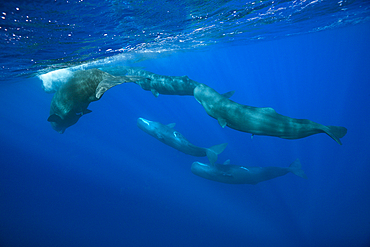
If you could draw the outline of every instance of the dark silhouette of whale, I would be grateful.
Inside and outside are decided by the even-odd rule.
[[[194,156],[201,157],[207,156],[211,164],[214,164],[217,160],[217,156],[227,147],[227,143],[222,144],[213,146],[209,148],[204,148],[196,146],[191,143],[180,133],[173,129],[175,123],[164,125],[158,122],[147,120],[143,118],[138,118],[137,125],[140,129],[154,137],[160,141],[186,154]]]
[[[227,98],[232,95],[233,91],[223,95],[220,94],[210,87],[204,84],[199,84],[194,90],[194,96],[199,103],[202,104],[208,115],[218,120],[219,124],[223,127],[227,126],[236,130],[251,133],[254,135],[262,135],[273,136],[288,139],[297,139],[320,133],[325,133],[341,145],[342,144],[340,140],[347,132],[347,128],[336,126],[325,126],[306,119],[297,119],[288,117],[277,113],[274,109],[269,107],[263,108],[249,106],[240,104]]]
[[[102,71],[98,69],[90,69],[88,70],[76,71],[68,81],[59,88],[52,98],[50,109],[50,115],[47,120],[51,123],[53,129],[60,133],[64,133],[67,128],[75,124],[79,119],[83,115],[90,113],[91,111],[87,109],[88,106],[91,102],[99,100],[106,91],[112,87],[126,82],[130,82],[144,78],[136,76],[114,76]]]
[[[288,167],[283,168],[281,167],[250,167],[234,165],[230,165],[228,160],[223,164],[214,164],[216,165],[205,164],[198,162],[194,162],[191,167],[192,173],[203,178],[223,183],[234,184],[255,184],[278,177],[285,175],[290,172],[300,177],[308,179],[301,168],[301,164],[298,159]]]
[[[195,81],[190,79],[186,76],[168,76],[160,75],[140,69],[136,68],[125,68],[127,75],[131,75],[140,76],[151,80],[139,80],[134,83],[138,84],[143,89],[152,92],[154,96],[158,97],[159,94],[170,95],[181,95],[179,96],[188,95],[193,96],[193,92],[195,88],[199,83]]]

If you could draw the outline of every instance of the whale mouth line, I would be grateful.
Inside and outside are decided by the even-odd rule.
[[[139,120],[140,120],[149,126],[150,124],[151,123],[147,120],[143,118],[139,118]]]
[[[201,166],[208,167],[208,165],[200,162],[197,162],[195,163]]]

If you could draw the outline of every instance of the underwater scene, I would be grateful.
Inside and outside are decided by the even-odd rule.
[[[193,0],[127,0],[32,0],[0,2],[0,105],[0,247],[99,246],[335,246],[370,246],[370,21],[370,2],[341,0],[260,1],[218,0],[203,1]]]

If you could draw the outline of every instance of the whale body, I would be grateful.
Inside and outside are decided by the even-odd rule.
[[[64,84],[57,90],[52,99],[50,109],[50,115],[47,120],[51,123],[53,129],[60,133],[64,133],[67,128],[75,124],[82,115],[92,112],[86,108],[91,102],[99,100],[106,91],[112,87],[126,82],[130,82],[145,78],[134,76],[114,76],[102,71],[98,69],[91,69],[87,70],[75,71],[65,84]]]
[[[204,164],[199,162],[194,162],[191,167],[192,173],[203,178],[223,183],[234,184],[255,184],[278,177],[283,176],[290,172],[300,177],[308,179],[301,168],[301,164],[298,158],[288,167],[248,167],[244,166],[232,165],[228,164],[229,160],[222,164],[216,164],[212,165],[208,164]]]
[[[173,129],[175,125],[174,123],[166,125],[158,122],[152,121],[142,118],[138,118],[137,122],[137,126],[142,130],[162,142],[186,154],[194,156],[201,157],[207,156],[212,165],[216,162],[218,154],[220,154],[227,147],[227,143],[222,144],[213,146],[209,148],[204,148],[196,146],[189,142],[182,134],[177,131]]]
[[[154,96],[158,97],[159,94],[170,95],[178,95],[182,96],[185,95],[193,96],[193,92],[195,88],[199,83],[195,81],[190,79],[186,76],[168,76],[160,75],[140,69],[134,68],[128,68],[125,70],[128,75],[132,75],[144,77],[150,80],[139,80],[135,82],[137,84],[143,89],[147,91],[151,91]]]
[[[210,87],[204,84],[199,84],[194,90],[194,96],[199,103],[202,104],[208,115],[218,120],[219,124],[223,127],[227,126],[233,129],[253,134],[254,135],[262,135],[273,136],[288,139],[297,139],[320,133],[325,133],[341,145],[342,144],[340,140],[347,132],[346,127],[332,126],[327,126],[319,124],[307,119],[298,119],[292,118],[279,114],[272,108],[268,107],[262,108],[249,106],[240,104],[228,99],[232,92],[222,95],[220,94]]]

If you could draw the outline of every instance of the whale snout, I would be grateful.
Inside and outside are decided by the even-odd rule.
[[[193,93],[194,97],[198,103],[202,104],[202,102],[200,101],[198,93],[199,91],[198,87],[200,86],[198,86],[194,89]]]
[[[200,84],[195,87],[193,92],[194,96],[194,97],[201,105],[203,101],[204,101],[208,94],[209,87],[204,84]]]
[[[143,118],[138,118],[137,123],[141,123],[139,124],[143,123],[142,124],[150,125],[150,122],[152,122]]]
[[[138,118],[137,121],[137,125],[140,129],[144,130],[148,130],[149,129],[151,125],[151,121],[143,118]]]
[[[192,166],[208,167],[210,165],[206,164],[199,162],[193,162]]]
[[[210,165],[199,162],[193,162],[191,166],[191,170],[193,174],[200,175],[198,174],[204,172],[204,170],[206,170],[209,166]]]

